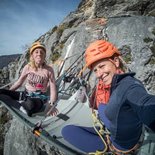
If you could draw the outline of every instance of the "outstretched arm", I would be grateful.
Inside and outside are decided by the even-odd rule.
[[[144,87],[137,85],[138,86],[134,86],[128,91],[127,98],[131,106],[132,106],[134,110],[138,115],[138,116],[142,123],[146,125],[150,128],[155,132],[155,96],[153,95],[148,94],[146,90],[145,91]]]
[[[27,67],[26,65],[23,69],[23,70],[19,78],[10,88],[10,90],[14,90],[13,91],[18,89],[23,83],[25,80],[27,76],[26,77]]]
[[[57,93],[55,79],[54,72],[52,68],[50,69],[51,71],[50,72],[49,79],[50,93],[50,102],[47,106],[45,110],[47,116],[50,115],[55,115],[59,112],[58,111],[55,107],[57,105],[54,105],[54,103],[57,99]]]

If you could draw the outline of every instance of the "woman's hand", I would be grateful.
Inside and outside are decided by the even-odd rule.
[[[56,116],[58,113],[58,109],[56,108],[56,104],[49,102],[48,102],[46,106],[45,111],[46,116],[51,116],[49,115]]]
[[[57,115],[59,111],[58,110],[54,105],[52,107],[50,104],[49,109],[46,114],[48,116],[56,116]]]

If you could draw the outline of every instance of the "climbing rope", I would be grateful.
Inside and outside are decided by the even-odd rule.
[[[99,136],[100,138],[103,143],[104,147],[103,151],[98,151],[98,150],[95,152],[90,152],[89,155],[105,155],[106,154],[108,150],[108,146],[105,140],[104,141],[104,137],[106,137],[106,135],[110,135],[110,133],[100,121],[97,117],[97,116],[94,110],[92,110],[92,114],[93,124],[94,129]],[[98,131],[97,126],[99,126],[99,130]]]
[[[59,78],[60,75],[64,66],[65,62],[71,58],[80,54],[75,54],[73,55],[72,55],[68,57],[61,61],[63,62],[60,64],[60,67],[57,78]],[[68,69],[67,69],[63,71],[67,73],[71,70],[69,69],[73,69],[72,68],[75,64],[79,64],[77,63],[79,59],[80,61],[84,53],[83,51],[82,54],[78,57],[77,58],[70,66]]]
[[[94,129],[100,138],[103,143],[104,147],[104,149],[102,151],[96,150],[96,152],[90,152],[89,155],[107,155],[105,154],[111,155],[109,154],[113,155],[113,153],[108,150],[109,148],[107,143],[105,139],[104,138],[108,139],[107,138],[108,135],[109,137],[110,133],[107,129],[103,123],[104,122],[101,122],[96,113],[94,109],[95,105],[95,101],[94,104],[92,106],[92,111],[93,127]],[[94,102],[96,99],[96,94],[95,97]],[[99,127],[99,129],[96,128]]]

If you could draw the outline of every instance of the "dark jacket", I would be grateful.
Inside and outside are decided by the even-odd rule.
[[[135,73],[125,73],[127,74],[123,74],[115,75],[112,82],[110,99],[107,105],[100,104],[100,105],[98,109],[100,118],[105,124],[110,131],[111,133],[111,140],[113,144],[114,145],[118,148],[124,150],[132,148],[134,145],[138,143],[140,137],[142,132],[142,128],[143,124],[147,125],[149,127],[153,130],[155,131],[155,96],[151,95],[148,94],[143,85],[140,81],[134,78]]]

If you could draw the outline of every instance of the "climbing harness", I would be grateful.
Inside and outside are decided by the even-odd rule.
[[[92,111],[93,125],[94,129],[100,138],[103,143],[104,147],[103,151],[96,150],[98,151],[94,152],[90,152],[89,155],[107,155],[105,154],[110,153],[112,152],[108,152],[108,146],[105,139],[103,138],[106,138],[107,135],[110,135],[110,133],[104,125],[102,122],[101,124],[101,122],[98,118],[95,111],[92,109]],[[96,128],[99,127],[99,129]]]
[[[110,138],[110,133],[104,125],[98,118],[95,112],[96,111],[92,111],[92,115],[93,121],[94,122],[93,126],[96,132],[99,136],[101,139],[103,143],[104,147],[103,151],[96,150],[98,151],[94,152],[90,152],[89,155],[127,155],[132,154],[138,151],[138,147],[139,149],[142,144],[143,140],[143,137],[144,139],[143,134],[140,138],[139,142],[132,148],[126,151],[123,151],[118,149],[111,143]],[[99,129],[97,128],[98,126],[99,128]]]
[[[50,97],[44,94],[40,91],[35,91],[37,92],[32,92],[27,94],[27,98],[28,96],[34,98],[39,98],[43,101],[45,102],[45,101],[49,100]]]
[[[111,143],[110,138],[107,134],[107,143],[110,151],[114,153],[116,155],[123,155],[128,154],[126,155],[133,154],[134,154],[141,145],[141,142],[137,143],[134,147],[126,151],[120,150],[118,149]]]
[[[103,151],[98,151],[98,150],[95,152],[89,153],[89,155],[107,155],[105,154],[112,155],[129,155],[137,153],[138,150],[141,146],[143,142],[144,138],[144,131],[143,131],[138,143],[132,148],[126,151],[120,150],[115,147],[112,143],[110,139],[110,133],[103,123],[99,120],[94,110],[92,110],[92,115],[94,123],[94,125],[93,126],[96,132],[99,136],[101,139],[103,143],[105,148],[104,149]],[[97,130],[97,125],[100,128],[98,129]]]

